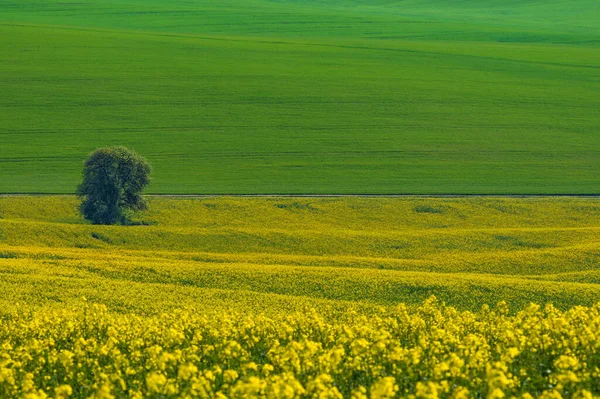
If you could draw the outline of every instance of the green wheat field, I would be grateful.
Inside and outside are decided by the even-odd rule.
[[[142,0],[7,0],[0,3],[0,193],[73,193],[80,177],[82,163],[89,152],[102,145],[125,145],[146,156],[155,168],[152,193],[566,193],[597,193],[600,170],[600,3],[594,0],[411,0],[401,1],[363,0]]]

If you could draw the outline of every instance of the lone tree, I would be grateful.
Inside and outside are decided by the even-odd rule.
[[[125,224],[129,222],[127,214],[130,211],[146,209],[146,204],[141,194],[143,189],[149,184],[151,168],[147,161],[140,155],[122,146],[117,147],[101,148],[91,153],[85,164],[83,174],[83,181],[78,188],[78,194],[83,200],[80,207],[83,216],[94,224]]]

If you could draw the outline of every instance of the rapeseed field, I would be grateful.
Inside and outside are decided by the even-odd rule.
[[[78,214],[76,198],[66,197],[0,197],[0,397],[45,398],[245,398],[390,398],[394,397],[503,398],[588,398],[600,396],[600,271],[600,201],[594,198],[216,198],[179,199],[151,198],[148,213],[136,217],[134,226],[96,226],[85,223]]]
[[[79,309],[8,313],[3,317],[0,338],[0,393],[4,397],[45,398],[313,398],[427,398],[450,397],[591,398],[600,391],[600,306],[579,307],[563,312],[548,304],[545,308],[532,304],[511,316],[504,301],[494,308],[484,307],[478,312],[459,311],[431,299],[411,310],[402,304],[365,314],[350,309],[343,315],[327,317],[314,310],[272,317],[238,314],[225,311],[204,314],[188,311],[174,311],[150,318],[112,313],[103,305],[82,305]]]

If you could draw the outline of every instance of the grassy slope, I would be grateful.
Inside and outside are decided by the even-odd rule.
[[[506,300],[514,310],[532,301],[566,307],[597,302],[600,297],[598,261],[600,254],[600,201],[593,199],[286,199],[247,199],[217,198],[197,200],[153,199],[146,220],[154,225],[130,227],[84,225],[77,215],[74,198],[0,198],[0,290],[6,304],[17,302],[44,305],[75,303],[84,295],[111,308],[139,312],[168,311],[174,307],[227,308],[271,311],[300,310],[307,306],[341,310],[351,306],[366,309],[375,305],[392,305],[400,302],[419,303],[433,294],[459,308],[472,309]]]
[[[151,192],[182,193],[597,193],[600,107],[600,32],[594,22],[600,18],[599,5],[590,1],[416,1],[236,1],[97,1],[77,2],[19,0],[0,4],[0,192],[74,192],[85,155],[97,146],[116,144],[131,146],[148,157],[156,168]]]

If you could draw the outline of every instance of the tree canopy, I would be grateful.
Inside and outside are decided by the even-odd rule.
[[[132,211],[146,209],[146,204],[142,196],[142,191],[149,184],[151,168],[148,162],[140,155],[122,146],[101,148],[91,153],[84,166],[83,181],[78,188],[78,195],[83,198],[80,209],[85,218],[95,224],[128,224],[128,214]]]

